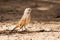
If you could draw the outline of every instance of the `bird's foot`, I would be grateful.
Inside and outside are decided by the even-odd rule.
[[[11,30],[10,33],[11,33],[15,30]]]

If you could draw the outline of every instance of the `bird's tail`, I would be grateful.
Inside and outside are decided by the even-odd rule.
[[[10,31],[13,32],[17,27],[18,29],[19,25],[17,25]]]

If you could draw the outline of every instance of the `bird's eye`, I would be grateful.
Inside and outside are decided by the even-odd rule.
[[[29,11],[30,11],[30,10],[29,9]]]

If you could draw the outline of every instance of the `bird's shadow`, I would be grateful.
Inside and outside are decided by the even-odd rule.
[[[36,31],[25,31],[27,30],[22,31],[14,30],[15,31],[7,30],[3,30],[5,31],[0,31],[0,35],[1,34],[9,35],[17,33],[22,34],[32,33],[36,32],[34,33],[39,32],[44,32],[44,30]]]

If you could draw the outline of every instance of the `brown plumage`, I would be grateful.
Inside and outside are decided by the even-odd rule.
[[[22,17],[16,25],[16,26],[12,31],[19,27],[21,28],[29,23],[31,18],[30,14],[32,9],[30,8],[26,8]]]

